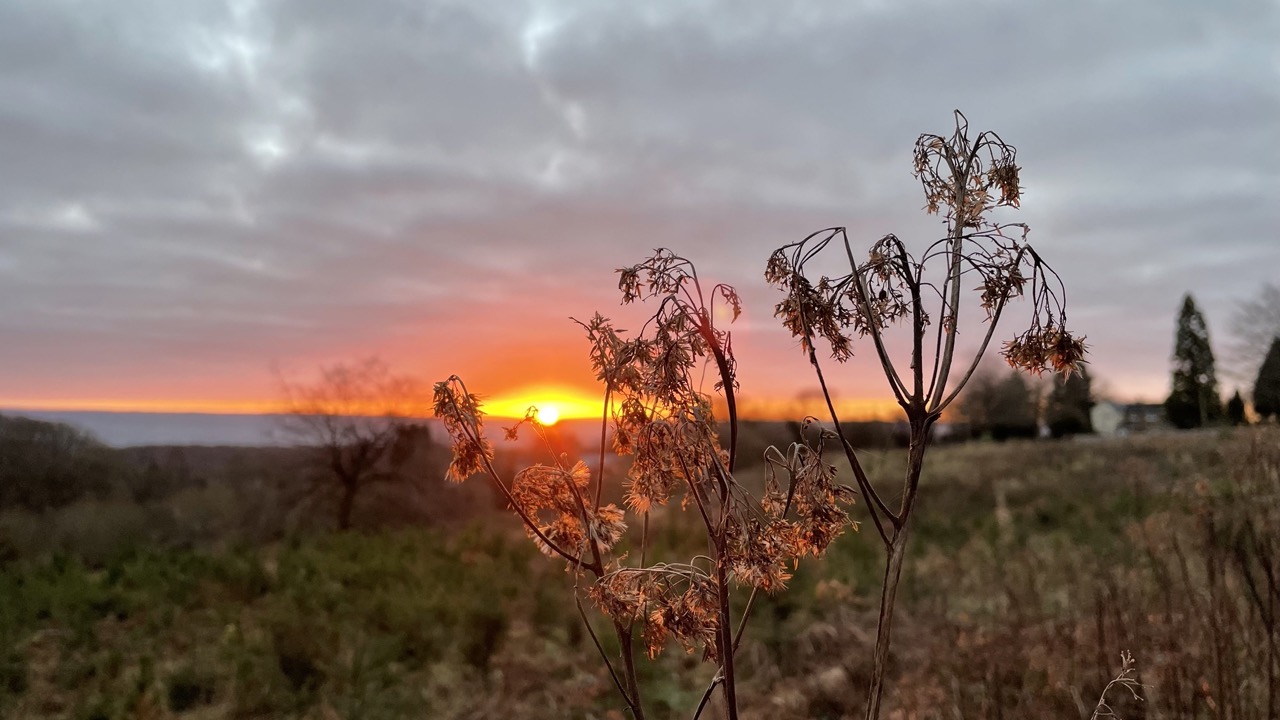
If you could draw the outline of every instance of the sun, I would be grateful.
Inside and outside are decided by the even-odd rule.
[[[555,405],[543,403],[537,406],[537,410],[536,417],[539,423],[545,426],[550,426],[555,424],[559,419],[559,411]]]
[[[496,418],[523,419],[531,408],[538,408],[538,421],[545,426],[551,426],[562,420],[599,419],[601,412],[601,400],[589,393],[575,387],[545,384],[525,386],[487,400],[484,404],[485,412]]]

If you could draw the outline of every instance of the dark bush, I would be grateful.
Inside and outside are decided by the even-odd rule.
[[[216,681],[213,675],[203,672],[190,664],[179,669],[169,678],[167,692],[168,706],[174,713],[181,713],[199,706],[212,703],[215,697]]]
[[[471,610],[467,615],[465,621],[465,633],[462,643],[462,651],[464,659],[468,664],[483,674],[487,674],[491,659],[498,649],[507,628],[508,618],[501,607],[484,607]]]

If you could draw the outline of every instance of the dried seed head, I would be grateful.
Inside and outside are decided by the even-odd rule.
[[[600,578],[588,592],[602,612],[615,619],[624,622],[636,621],[642,624],[644,638],[650,657],[655,657],[671,639],[678,640],[689,653],[702,646],[704,659],[716,661],[716,637],[719,626],[718,600],[714,582],[703,571],[691,566],[657,566],[650,568],[620,568]]]
[[[1077,338],[1059,326],[1051,323],[1042,327],[1034,327],[1004,343],[1002,353],[1011,366],[1039,375],[1046,370],[1069,374],[1080,371],[1087,348],[1083,337]]]
[[[483,413],[477,396],[467,392],[460,379],[454,376],[434,385],[434,414],[441,419],[451,439],[453,458],[445,475],[451,482],[461,482],[476,473],[483,471],[494,456],[492,446],[483,434]]]

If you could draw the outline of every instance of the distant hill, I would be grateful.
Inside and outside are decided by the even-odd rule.
[[[273,415],[127,412],[11,410],[0,409],[0,413],[46,421],[65,423],[87,431],[106,444],[115,447],[167,445],[253,446],[268,446],[285,444],[275,431],[275,420]]]

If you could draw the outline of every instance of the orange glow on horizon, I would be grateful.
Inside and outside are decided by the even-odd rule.
[[[541,423],[551,425],[560,420],[577,419],[597,419],[601,416],[603,400],[577,388],[558,385],[536,385],[522,388],[493,397],[481,397],[481,409],[490,416],[501,418],[523,418],[531,407],[538,408]]]
[[[0,399],[0,409],[10,410],[83,412],[225,414],[277,414],[283,411],[279,400],[258,401],[254,400],[202,400],[160,399],[128,400],[109,398],[72,399],[64,398],[41,400],[19,399]]]
[[[266,415],[286,412],[280,400],[214,399],[151,399],[83,398],[25,399],[0,398],[0,410],[17,411],[225,414]],[[563,420],[600,420],[604,398],[585,390],[565,385],[541,384],[524,387],[490,397],[481,396],[481,409],[492,418],[521,419],[532,406],[539,409],[542,423],[549,426]],[[825,405],[819,400],[767,400],[753,399],[739,402],[740,417],[745,420],[776,421],[798,420],[807,414],[823,419],[827,417]],[[900,419],[901,411],[894,401],[885,398],[838,399],[835,404],[841,418],[852,421]],[[722,397],[716,407],[717,416],[723,417],[725,409]],[[431,417],[431,409],[425,405],[417,416]]]

